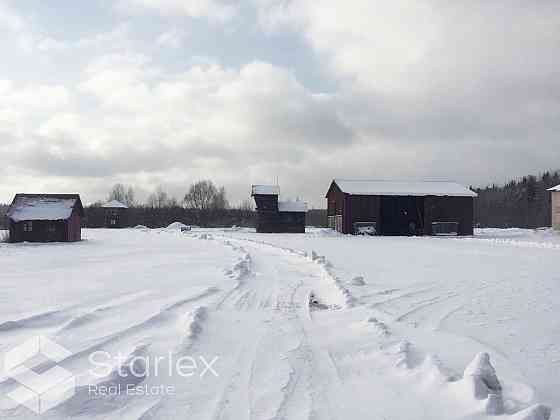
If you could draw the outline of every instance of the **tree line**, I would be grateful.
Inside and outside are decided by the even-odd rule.
[[[202,180],[191,185],[186,193],[180,201],[166,192],[161,186],[149,195],[144,203],[138,201],[133,187],[117,183],[111,190],[107,197],[107,202],[115,200],[127,205],[127,225],[132,226],[142,225],[148,227],[164,227],[174,222],[179,222],[189,225],[195,225],[205,227],[229,227],[233,226],[248,227],[254,227],[256,223],[256,214],[251,200],[247,199],[236,206],[231,206],[228,200],[225,187],[215,185],[211,180]],[[105,202],[98,202],[87,208],[86,227],[103,227],[105,222],[105,211],[102,206]],[[307,215],[307,224],[313,226],[326,226],[326,210],[310,210]]]
[[[232,206],[228,203],[225,187],[216,185],[212,181],[204,180],[192,184],[180,201],[169,194],[161,187],[156,188],[147,198],[145,202],[140,202],[133,187],[118,183],[110,190],[106,201],[118,200],[129,207],[129,226],[144,225],[150,227],[163,227],[177,221],[192,225],[221,227],[233,225],[251,227],[255,225],[256,217],[251,200],[247,199],[237,206]],[[475,202],[475,225],[482,227],[497,227],[501,228],[512,227],[537,228],[551,225],[551,196],[547,189],[560,184],[560,171],[547,171],[537,176],[531,175],[513,180],[503,185],[492,185],[482,188],[472,188],[479,195]],[[87,217],[85,222],[87,227],[99,227],[104,225],[103,202],[97,202],[86,208]],[[326,209],[312,209],[307,212],[307,224],[311,226],[326,226]],[[6,228],[5,214],[9,205],[0,204],[0,228]]]
[[[548,189],[560,184],[560,171],[547,171],[537,176],[531,175],[514,180],[500,186],[492,185],[482,188],[472,189],[479,195],[475,202],[475,222],[478,227],[495,227],[504,228],[511,227],[534,228],[551,226],[551,195]]]
[[[187,192],[181,201],[167,193],[162,186],[158,186],[153,192],[148,195],[146,202],[143,203],[137,200],[134,187],[118,183],[113,186],[107,197],[107,202],[113,201],[117,201],[131,207],[141,207],[157,209],[164,208],[183,207],[187,209],[195,209],[203,211],[229,208],[229,204],[227,200],[225,186],[217,187],[211,180],[203,180],[192,184]],[[97,206],[101,206],[105,203],[100,201],[93,204],[93,207]]]

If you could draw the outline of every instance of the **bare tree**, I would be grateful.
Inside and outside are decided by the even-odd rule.
[[[107,201],[111,201],[115,200],[124,203],[126,196],[126,189],[124,185],[120,183],[116,183],[112,188],[109,194]]]
[[[251,199],[245,199],[240,203],[239,208],[240,210],[245,211],[253,211],[254,209],[254,205]]]
[[[135,194],[134,190],[132,186],[126,186],[120,183],[114,185],[109,194],[107,201],[111,201],[115,200],[125,204],[130,207],[134,206],[136,204],[135,199]]]
[[[134,188],[132,186],[128,186],[125,196],[125,203],[128,207],[132,207],[136,205],[136,201]]]
[[[205,211],[215,209],[225,209],[229,206],[226,197],[226,192],[224,187],[217,188],[211,180],[202,180],[204,181],[199,181],[191,185],[188,192],[184,198],[184,203],[187,208],[192,209],[196,209],[201,211]]]
[[[147,202],[148,207],[157,208],[162,208],[170,206],[170,202],[174,202],[177,203],[175,199],[169,197],[168,193],[164,190],[162,186],[158,186],[154,192],[149,195]]]

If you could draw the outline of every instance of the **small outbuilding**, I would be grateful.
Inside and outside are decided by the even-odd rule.
[[[549,189],[548,191],[551,191],[552,197],[551,203],[552,219],[552,225],[555,229],[560,230],[560,185]]]
[[[260,233],[305,233],[307,203],[300,201],[279,201],[280,189],[278,185],[252,185],[252,195],[256,204],[257,217],[256,230]]]
[[[79,194],[17,194],[8,210],[7,215],[9,226],[10,242],[72,242],[81,240],[81,221],[85,214]]]
[[[127,220],[128,206],[121,202],[116,200],[112,200],[102,206],[104,210],[104,226],[107,228],[122,228],[127,226]]]
[[[474,219],[474,198],[478,195],[462,185],[453,182],[427,181],[397,181],[333,179],[326,195],[328,207],[328,225],[341,233],[352,234],[364,233],[382,235],[472,235]]]

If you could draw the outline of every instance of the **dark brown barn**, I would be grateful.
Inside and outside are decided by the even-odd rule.
[[[306,203],[299,201],[279,201],[279,187],[267,185],[252,185],[252,195],[256,204],[257,217],[256,230],[260,233],[305,233],[306,217],[307,207]]]
[[[128,220],[127,222],[128,206],[116,200],[112,200],[102,206],[104,210],[104,226],[107,228],[122,228],[127,226]]]
[[[72,242],[81,240],[81,221],[84,216],[84,210],[79,194],[17,194],[8,210],[7,215],[9,226],[10,242]]]
[[[328,202],[328,222],[330,227],[342,233],[355,234],[364,232],[381,235],[473,235],[474,199],[477,194],[463,186],[452,182],[428,181],[398,181],[352,180],[334,179],[326,195]]]

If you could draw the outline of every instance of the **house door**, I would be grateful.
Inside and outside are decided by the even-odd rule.
[[[47,241],[52,242],[62,242],[66,240],[65,235],[65,224],[61,222],[49,222],[45,227],[46,231],[46,235]]]

